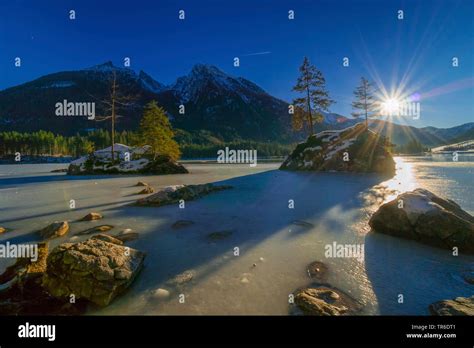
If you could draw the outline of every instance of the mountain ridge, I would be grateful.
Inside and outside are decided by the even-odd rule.
[[[293,142],[305,138],[305,132],[294,133],[291,129],[291,117],[288,113],[288,103],[271,95],[258,85],[242,77],[235,77],[212,65],[206,64],[195,64],[188,74],[178,77],[174,83],[167,85],[160,82],[144,71],[136,72],[129,68],[115,66],[111,61],[78,70],[64,71],[45,75],[31,81],[5,89],[0,91],[0,130],[14,129],[20,131],[50,130],[62,134],[73,134],[93,128],[106,128],[107,124],[86,120],[82,118],[60,118],[54,116],[54,106],[56,102],[64,100],[97,102],[106,98],[109,92],[112,73],[116,72],[119,88],[136,97],[135,104],[120,112],[123,116],[117,125],[118,129],[137,129],[143,105],[149,101],[156,100],[167,112],[174,127],[192,132],[206,130],[224,139],[232,139],[236,138],[263,141]],[[416,137],[427,145],[438,145],[451,140],[465,137],[473,131],[474,125],[469,123],[449,128],[424,127],[419,128],[378,120],[374,120],[370,123],[381,129],[382,135],[389,135],[394,143],[401,144],[408,142],[412,137]],[[323,112],[323,123],[316,125],[316,131],[328,129],[340,129],[356,124],[358,120],[335,113]],[[105,113],[104,106],[98,105],[97,110],[98,114]]]

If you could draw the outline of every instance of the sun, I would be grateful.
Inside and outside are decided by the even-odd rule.
[[[381,103],[382,110],[385,115],[397,115],[399,110],[400,104],[399,100],[396,98],[390,98]]]

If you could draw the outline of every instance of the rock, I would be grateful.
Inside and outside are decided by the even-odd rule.
[[[4,284],[10,281],[16,277],[18,282],[24,282],[25,278],[33,275],[42,274],[46,269],[46,261],[48,253],[48,243],[42,242],[38,244],[38,256],[36,261],[33,261],[29,258],[18,258],[15,263],[7,268],[4,273],[0,275],[0,284]]]
[[[51,171],[51,173],[67,173],[68,171],[68,169],[66,168],[62,168],[64,169],[56,169]]]
[[[76,233],[76,235],[84,235],[96,233],[105,232],[109,231],[115,227],[111,225],[99,225],[85,230],[80,232]]]
[[[155,192],[153,188],[154,187],[148,186],[147,186],[137,194],[150,194]]]
[[[241,283],[246,284],[250,283],[249,279],[245,276],[241,278]]]
[[[151,147],[146,145],[142,147],[131,147],[121,144],[114,144],[114,159],[112,162],[111,147],[96,151],[88,155],[71,162],[68,168],[68,175],[107,174],[169,174],[188,173],[185,167],[173,160],[167,155],[154,156],[151,152]]]
[[[212,241],[216,241],[228,238],[229,237],[233,234],[234,230],[223,230],[225,231],[221,231],[210,233],[207,237],[208,239]]]
[[[93,212],[91,212],[79,220],[77,221],[90,221],[102,219],[104,217],[101,214]]]
[[[177,203],[181,200],[188,201],[199,198],[211,193],[231,188],[231,186],[225,185],[201,184],[203,185],[189,185],[185,186],[183,185],[169,186],[150,196],[138,200],[135,204],[139,206],[160,206]]]
[[[7,231],[6,228],[0,226],[0,234],[5,233]]]
[[[301,226],[307,228],[313,228],[314,226],[313,224],[305,221],[299,220],[295,220],[291,223],[298,226]]]
[[[195,223],[194,222],[189,220],[177,220],[171,227],[174,229],[178,229],[186,227],[191,225]]]
[[[43,285],[52,296],[62,299],[67,298],[73,293],[78,299],[83,299],[101,306],[107,306],[116,297],[130,286],[143,266],[145,254],[140,251],[98,239],[89,239],[83,242],[74,244],[70,243],[64,243],[53,249],[47,259],[47,269],[43,279]]]
[[[280,167],[281,170],[311,171],[333,171],[356,172],[375,172],[393,175],[395,172],[395,163],[389,151],[389,147],[385,138],[376,133],[371,130],[367,130],[364,123],[359,123],[351,127],[341,130],[327,130],[311,136],[305,142],[298,144],[294,151],[290,154]]]
[[[187,270],[182,273],[177,275],[173,278],[167,281],[168,284],[173,285],[182,285],[189,282],[195,277],[196,273],[195,271],[191,270]]]
[[[148,184],[144,182],[140,181],[134,186],[148,186]]]
[[[67,314],[74,315],[82,314],[85,310],[83,304],[79,301],[72,305],[67,301],[60,301],[50,296],[42,287],[42,278],[47,267],[48,243],[38,243],[38,259],[34,262],[29,259],[17,259],[16,263],[8,268],[0,277],[0,284],[10,282],[8,287],[0,291],[0,313],[3,315],[63,315]]]
[[[474,284],[474,271],[469,271],[471,272],[464,272],[462,275],[462,277],[466,283],[470,284]]]
[[[126,233],[121,233],[115,236],[115,238],[123,242],[124,243],[130,241],[135,240],[139,238],[139,233],[135,232],[128,232]]]
[[[304,314],[308,315],[329,316],[350,315],[356,312],[360,309],[360,305],[354,300],[352,298],[336,289],[325,287],[319,287],[315,288],[307,288],[299,290],[294,295],[295,303]]]
[[[165,299],[169,297],[170,296],[170,292],[169,291],[165,289],[159,288],[152,292],[152,297],[156,298],[157,299]]]
[[[318,281],[319,282],[325,282],[327,277],[328,268],[324,263],[317,261],[310,263],[307,268],[307,270],[309,277],[314,279]]]
[[[375,232],[381,233],[412,240],[449,250],[456,246],[461,253],[474,253],[474,218],[453,201],[444,199],[425,189],[419,188],[413,191],[404,193],[393,200],[382,205],[370,219],[369,224]]]
[[[260,257],[259,260],[260,262],[264,262],[266,260],[262,257]]]
[[[445,300],[434,303],[429,306],[429,310],[432,315],[447,316],[452,316],[454,315],[459,316],[463,316],[465,315],[470,316],[474,316],[474,296],[466,298],[467,297],[458,297],[452,300]]]
[[[69,225],[67,221],[63,221],[61,222],[55,222],[51,224],[39,231],[39,235],[45,240],[47,239],[51,239],[63,236],[64,235],[69,231]]]
[[[109,235],[103,234],[98,234],[93,236],[89,239],[97,239],[115,244],[119,245],[123,245],[123,241]]]

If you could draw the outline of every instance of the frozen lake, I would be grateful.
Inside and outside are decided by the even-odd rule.
[[[126,244],[147,253],[145,267],[129,291],[106,308],[94,311],[89,314],[139,314],[154,315],[191,314],[269,314],[284,315],[289,313],[288,296],[296,289],[311,283],[305,268],[312,261],[322,261],[329,266],[328,283],[350,294],[364,305],[363,314],[428,314],[428,305],[435,301],[473,294],[473,286],[465,283],[458,274],[474,267],[474,256],[453,257],[450,252],[387,236],[369,233],[368,220],[372,212],[383,202],[406,190],[422,187],[455,201],[468,212],[474,214],[474,157],[466,155],[454,163],[448,155],[447,156],[397,158],[397,176],[388,180],[377,175],[367,175],[336,173],[299,173],[278,171],[277,163],[259,163],[255,169],[245,165],[186,164],[190,174],[163,176],[90,176],[72,177],[50,171],[65,166],[60,164],[14,165],[0,165],[0,226],[14,230],[1,237],[1,242],[31,242],[31,233],[56,220],[75,220],[92,211],[103,213],[105,219],[95,222],[72,222],[70,235],[53,241],[50,246],[69,240],[74,233],[96,224],[114,224],[111,235],[128,228],[140,233],[140,238]],[[218,182],[233,185],[234,189],[212,194],[197,201],[187,202],[184,210],[175,205],[158,208],[132,207],[127,205],[142,196],[135,195],[141,188],[132,186],[138,181],[146,181],[156,189],[167,185]],[[328,258],[324,256],[325,244],[365,244],[365,259],[345,258]],[[187,270],[195,272],[193,280],[179,287],[166,283],[173,277]],[[206,237],[211,232],[232,231],[229,238],[213,242]],[[167,289],[171,295],[165,299],[153,297],[151,292],[159,288]],[[174,230],[170,225],[179,220],[191,220],[195,224]],[[0,272],[11,262],[0,260]],[[76,209],[69,209],[71,199],[75,200]],[[398,303],[398,294],[403,294],[404,304]],[[303,221],[313,225],[303,226],[293,221]],[[294,200],[294,209],[289,209],[289,200]],[[184,294],[184,304],[179,301],[179,294]],[[234,255],[235,247],[239,247],[239,256]]]

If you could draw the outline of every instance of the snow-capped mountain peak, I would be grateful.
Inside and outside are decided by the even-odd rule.
[[[173,93],[182,103],[195,102],[203,92],[212,94],[219,93],[225,93],[239,96],[243,101],[247,103],[257,94],[264,94],[265,91],[253,83],[241,77],[234,77],[227,74],[215,66],[202,64],[196,64],[188,75],[178,78],[175,84],[170,87]]]

